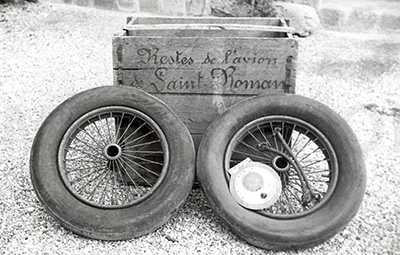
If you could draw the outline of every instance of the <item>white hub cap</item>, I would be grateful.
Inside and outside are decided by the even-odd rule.
[[[278,199],[281,193],[282,186],[280,178],[274,169],[264,164],[256,162],[252,162],[250,159],[246,159],[228,171],[231,175],[230,184],[230,191],[236,202],[246,208],[254,210],[260,210],[268,207],[274,204]]]

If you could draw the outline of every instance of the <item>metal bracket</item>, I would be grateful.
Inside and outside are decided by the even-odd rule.
[[[122,69],[123,51],[123,46],[121,45],[119,45],[117,49],[117,58],[118,68],[116,78],[117,76],[117,84],[119,85],[123,85],[123,75],[124,73]]]
[[[284,91],[286,93],[293,93],[295,92],[293,88],[295,87],[295,65],[296,67],[295,58],[292,56],[288,56],[286,63],[286,73]]]

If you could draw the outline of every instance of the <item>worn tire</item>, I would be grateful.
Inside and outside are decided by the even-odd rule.
[[[209,203],[219,217],[237,234],[251,244],[262,248],[276,250],[290,250],[310,247],[323,242],[330,238],[343,229],[356,214],[361,204],[366,186],[366,173],[362,150],[354,133],[349,126],[340,116],[323,104],[301,96],[284,94],[259,96],[240,102],[229,109],[223,114],[213,121],[204,135],[197,154],[197,176]],[[292,209],[280,215],[261,211],[247,209],[237,203],[230,192],[229,185],[229,176],[226,172],[228,167],[233,167],[227,165],[227,153],[231,153],[232,148],[238,148],[230,145],[233,138],[242,130],[242,137],[237,138],[237,144],[241,143],[248,132],[253,132],[252,137],[248,136],[246,142],[246,147],[253,140],[261,139],[265,135],[260,135],[259,130],[268,130],[260,121],[252,130],[251,124],[263,119],[273,122],[281,119],[293,121],[309,128],[316,134],[320,132],[325,140],[324,144],[332,145],[329,153],[336,156],[337,167],[334,174],[329,176],[332,188],[329,188],[324,197],[308,209],[297,213]],[[286,133],[289,137],[299,125],[285,123],[285,128],[292,131]],[[293,138],[286,138],[287,143],[293,147],[295,143]],[[310,134],[303,129],[297,128],[306,136]],[[282,182],[289,188],[291,181]],[[267,135],[273,139],[271,132]],[[281,170],[286,173],[292,170]]]
[[[65,227],[76,233],[90,238],[106,240],[121,240],[141,236],[153,231],[164,224],[184,201],[192,188],[195,172],[195,155],[193,143],[188,130],[168,106],[150,94],[133,88],[108,86],[91,89],[78,94],[67,100],[56,108],[46,119],[38,131],[33,143],[30,160],[31,177],[37,196],[49,213]],[[125,155],[127,148],[113,143],[104,150],[91,149],[96,144],[90,141],[97,139],[102,146],[101,140],[116,133],[115,137],[124,137],[125,144],[137,142],[135,155]],[[81,175],[78,179],[68,172],[69,168],[75,168],[81,172],[88,171],[80,158],[86,158],[90,172],[94,177],[99,170],[103,175],[88,180],[79,189],[75,187],[87,176]],[[150,170],[151,164],[162,165],[149,182],[143,177],[147,184],[136,184],[139,169],[142,173]],[[122,130],[122,120],[131,125],[124,130],[133,129],[135,134],[147,127],[137,138],[127,138],[129,133]],[[94,131],[102,128],[106,129],[115,128],[100,140],[101,135],[106,131]],[[159,143],[157,151],[149,145]],[[85,118],[86,114],[92,112],[93,116]],[[98,126],[105,122],[107,128]],[[67,165],[68,160],[75,163]],[[83,128],[88,135],[82,134]],[[129,190],[126,194],[122,194],[124,190]],[[116,163],[118,158],[123,163]],[[85,142],[78,145],[84,138]],[[137,173],[134,180],[133,172]],[[145,194],[139,196],[139,191]],[[136,161],[130,165],[126,163]],[[105,119],[106,114],[111,115]],[[154,156],[149,154],[162,154]]]

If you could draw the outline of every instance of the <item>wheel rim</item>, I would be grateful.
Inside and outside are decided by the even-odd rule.
[[[297,118],[286,116],[267,116],[255,120],[245,125],[233,136],[228,145],[225,155],[225,174],[228,184],[230,176],[228,170],[246,158],[268,165],[274,169],[280,177],[282,185],[282,191],[278,200],[272,206],[256,212],[268,217],[279,218],[295,218],[304,216],[311,213],[320,208],[328,201],[334,190],[337,183],[338,169],[338,165],[336,155],[328,139],[318,130],[313,126]],[[309,181],[309,188],[312,195],[311,199],[307,199],[307,204],[303,198],[306,197],[305,192],[302,188],[301,174],[295,170],[301,168],[304,173],[305,178]],[[273,131],[277,129],[281,130],[281,136],[292,152],[292,155]],[[297,166],[297,161],[300,166]]]
[[[78,199],[90,205],[103,208],[121,208],[133,205],[141,202],[153,194],[161,184],[167,173],[169,158],[168,144],[165,135],[157,124],[146,114],[131,108],[119,106],[112,106],[96,109],[87,113],[75,121],[67,130],[61,142],[58,153],[59,172],[66,187]]]

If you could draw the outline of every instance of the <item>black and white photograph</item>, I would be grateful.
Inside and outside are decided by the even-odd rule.
[[[171,255],[175,254],[290,255],[400,255],[400,0],[0,0],[0,255],[97,254]]]

